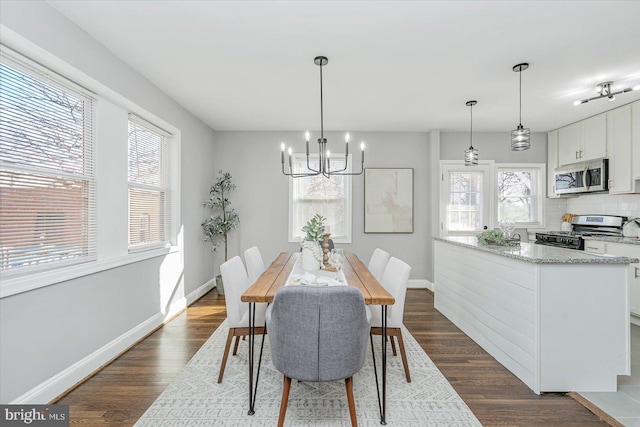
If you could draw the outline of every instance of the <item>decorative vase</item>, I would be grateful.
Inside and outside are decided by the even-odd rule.
[[[322,255],[322,250],[318,241],[309,241],[305,240],[301,242],[302,249],[301,258],[301,266],[303,270],[308,271],[313,271],[321,269]]]

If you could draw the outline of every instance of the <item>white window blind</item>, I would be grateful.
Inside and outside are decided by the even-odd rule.
[[[128,195],[129,229],[129,250],[165,245],[169,241],[170,229],[170,222],[169,163],[167,141],[168,134],[134,116],[130,116],[129,123],[128,152],[128,176],[129,186]]]
[[[96,259],[96,207],[94,165],[93,99],[80,88],[43,68],[3,48],[1,52],[0,77],[0,268],[2,275],[35,271]]]

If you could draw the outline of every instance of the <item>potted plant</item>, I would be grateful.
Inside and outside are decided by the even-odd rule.
[[[325,218],[318,214],[311,218],[301,230],[307,234],[301,242],[302,251],[301,256],[301,266],[303,270],[310,271],[319,270],[321,266],[323,254],[320,244],[325,230],[324,224]]]
[[[232,208],[229,208],[230,202],[227,195],[237,187],[232,182],[232,177],[230,173],[220,170],[219,175],[215,182],[210,189],[210,197],[202,206],[209,207],[214,212],[201,224],[205,237],[205,242],[210,242],[214,251],[216,251],[220,245],[224,244],[224,261],[228,261],[228,236],[229,232],[237,228],[239,221],[239,217]],[[221,277],[219,274],[216,278],[216,284],[219,294],[224,295],[224,290]]]

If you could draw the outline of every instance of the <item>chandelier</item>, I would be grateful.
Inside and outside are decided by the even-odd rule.
[[[320,120],[321,124],[320,129],[320,136],[317,140],[318,144],[318,165],[317,169],[311,166],[309,155],[309,145],[310,133],[307,131],[305,135],[306,145],[306,171],[298,172],[293,172],[292,157],[293,151],[291,147],[288,148],[288,157],[289,171],[285,172],[285,146],[284,141],[281,145],[281,154],[282,174],[295,178],[306,177],[321,175],[328,178],[333,175],[359,175],[363,173],[364,169],[364,142],[360,143],[361,155],[361,167],[359,172],[347,172],[348,167],[349,145],[350,136],[348,132],[345,135],[344,167],[336,170],[332,170],[331,165],[331,154],[327,147],[327,141],[324,137],[323,114],[323,97],[322,74],[322,69],[328,62],[328,58],[324,56],[318,56],[314,58],[314,63],[320,67]]]

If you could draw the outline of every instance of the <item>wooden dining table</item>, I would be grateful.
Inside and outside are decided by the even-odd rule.
[[[282,252],[250,287],[241,295],[241,301],[249,303],[249,416],[254,414],[262,355],[264,343],[264,336],[261,343],[257,369],[254,376],[255,342],[255,303],[272,303],[277,291],[285,285],[300,256],[299,252]],[[345,253],[345,260],[341,267],[348,285],[358,288],[362,293],[366,305],[380,305],[382,322],[381,351],[381,388],[378,377],[372,336],[370,336],[378,396],[381,424],[386,425],[386,368],[387,308],[395,302],[394,298],[376,279],[360,259],[354,253]]]

